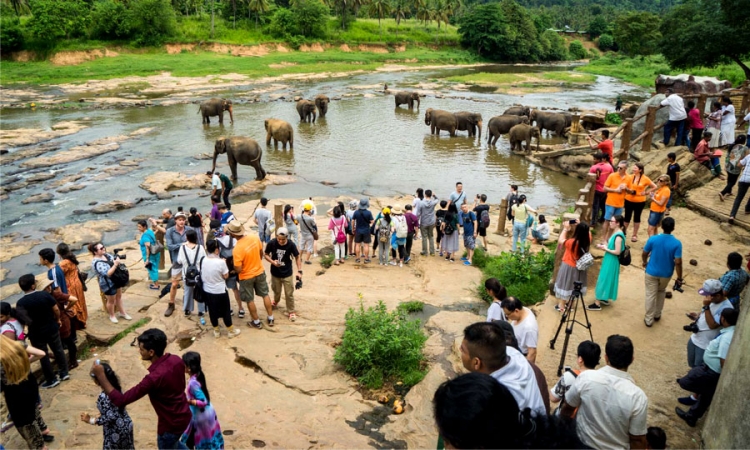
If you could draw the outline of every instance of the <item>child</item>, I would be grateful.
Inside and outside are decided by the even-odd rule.
[[[665,212],[665,216],[669,216],[674,196],[679,183],[680,175],[680,165],[676,161],[676,155],[674,152],[670,152],[667,156],[668,160],[667,174],[670,178],[671,189],[670,198],[667,204],[667,211]]]
[[[210,396],[207,386],[205,377],[201,367],[201,358],[199,353],[190,351],[181,356],[186,367],[186,373],[190,375],[186,394],[189,406],[193,417],[187,429],[179,440],[189,448],[204,449],[217,449],[224,448],[224,440],[215,410],[210,402]]]
[[[476,243],[476,216],[474,212],[469,210],[469,204],[463,204],[461,208],[460,219],[461,217],[460,223],[464,231],[463,240],[464,246],[467,252],[467,256],[464,260],[463,264],[469,267],[472,263],[472,259]]]
[[[81,420],[92,425],[98,425],[103,427],[103,436],[104,434],[103,447],[104,450],[127,449],[134,449],[133,423],[125,408],[119,408],[112,404],[107,393],[101,392],[98,397],[97,402],[97,407],[100,413],[99,418],[93,418],[87,413],[81,413]],[[109,364],[105,363],[101,363],[108,381],[116,390],[121,391],[121,386],[118,378]],[[97,379],[94,376],[93,380],[98,385]]]
[[[219,204],[218,207],[219,211],[221,215],[221,223],[222,227],[232,221],[236,219],[232,212],[230,210],[229,211],[227,206],[223,204]]]
[[[545,215],[538,215],[538,224],[536,228],[531,231],[532,237],[532,241],[537,244],[543,244],[545,240],[549,239],[550,231],[549,225],[546,221]]]
[[[703,139],[699,142],[696,148],[694,155],[696,161],[697,161],[709,169],[714,176],[719,176],[714,167],[712,161],[713,153],[710,147],[709,143],[712,139],[713,134],[707,130],[703,135]]]
[[[436,213],[436,228],[437,234],[436,241],[440,249],[439,257],[443,257],[444,253],[440,245],[443,235],[441,227],[445,219],[445,215],[447,214],[447,206],[448,202],[445,200],[440,200],[440,209]]]

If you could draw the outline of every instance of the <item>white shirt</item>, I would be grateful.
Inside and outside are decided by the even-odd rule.
[[[565,395],[566,403],[573,407],[578,407],[576,419],[577,436],[588,446],[598,449],[626,449],[630,447],[629,435],[640,436],[647,434],[648,397],[634,382],[631,376],[626,372],[608,366],[595,370],[587,370],[581,373]]]
[[[730,104],[722,107],[722,114],[727,111],[730,113],[722,116],[722,127],[729,124],[734,125],[736,122],[735,110],[734,105]]]
[[[529,348],[537,348],[538,334],[539,330],[537,321],[533,311],[526,307],[522,308],[527,314],[526,318],[520,322],[515,321],[511,321],[520,351],[524,354],[528,354]]]
[[[566,394],[566,393],[574,383],[576,379],[576,375],[568,370],[566,370],[560,378],[553,388],[550,389],[550,397],[557,402],[561,401]]]
[[[493,301],[488,310],[487,315],[487,322],[490,322],[499,320],[504,321],[508,321],[501,306],[499,301]]]
[[[521,411],[526,408],[530,408],[535,415],[545,415],[546,411],[536,379],[534,372],[530,364],[520,352],[511,347],[506,347],[507,355],[509,359],[508,363],[500,369],[490,375],[506,387],[511,393],[517,402],[518,406]]]
[[[691,340],[693,344],[702,349],[705,350],[711,341],[719,335],[721,327],[717,327],[716,329],[710,329],[705,318],[705,312],[700,312],[698,319],[696,323],[700,332],[691,335]],[[721,311],[727,308],[734,308],[730,301],[727,299],[720,303],[710,303],[709,310],[716,323],[720,323],[720,317]]]
[[[218,190],[222,189],[222,186],[221,181],[219,176],[215,174],[213,174],[212,177],[212,188],[216,188]]]
[[[669,106],[669,121],[678,121],[683,120],[687,118],[687,114],[685,108],[683,100],[679,95],[675,94],[671,94],[670,96],[664,99],[661,103],[662,106]]]
[[[749,113],[744,117],[743,121],[748,124],[748,129],[747,133],[750,134],[750,113]]]
[[[206,254],[205,250],[202,246],[198,245],[191,249],[187,244],[183,244],[178,251],[178,257],[177,262],[182,265],[182,276],[184,280],[188,266],[195,260],[195,264],[200,270],[201,266],[201,258],[205,258]],[[196,259],[196,257],[196,251],[198,255]],[[185,257],[187,252],[187,258]]]
[[[542,239],[549,239],[550,234],[550,230],[549,225],[548,223],[538,224],[536,231],[541,235]]]
[[[225,261],[217,256],[211,255],[203,260],[201,271],[201,278],[203,282],[203,288],[205,292],[212,294],[222,294],[226,292],[226,283],[223,275],[228,273],[228,269]]]
[[[737,181],[745,183],[750,183],[750,154],[749,154],[739,162],[741,166],[742,164],[743,168],[741,175]]]

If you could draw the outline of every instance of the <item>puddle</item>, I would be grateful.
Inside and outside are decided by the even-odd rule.
[[[379,431],[381,427],[390,421],[389,416],[391,413],[391,409],[384,406],[376,406],[370,411],[365,412],[361,414],[353,421],[346,420],[347,424],[356,430],[357,433],[371,438],[370,444],[373,448],[380,449],[407,449],[407,445],[405,441],[401,440],[396,440],[390,441],[386,439],[384,434]]]
[[[423,310],[418,312],[412,312],[408,314],[409,319],[419,319],[423,328],[429,319],[430,318],[442,310],[435,306],[425,303],[423,306]]]

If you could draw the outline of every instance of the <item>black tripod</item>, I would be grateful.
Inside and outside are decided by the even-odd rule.
[[[550,342],[550,348],[554,350],[555,343],[563,326],[565,326],[565,337],[557,373],[558,376],[562,376],[566,354],[570,337],[572,333],[574,324],[577,323],[588,330],[592,341],[593,341],[593,335],[591,329],[591,324],[588,318],[587,312],[582,292],[582,282],[574,282],[574,289],[568,301],[566,310],[562,315],[560,323],[554,337]],[[580,304],[583,310],[586,323],[582,323],[576,320],[576,316],[579,305]]]

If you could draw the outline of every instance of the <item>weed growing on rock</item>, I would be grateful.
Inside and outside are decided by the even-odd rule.
[[[520,253],[504,252],[497,256],[489,256],[480,249],[476,249],[472,264],[481,268],[484,274],[482,282],[478,288],[479,295],[486,301],[492,301],[484,288],[484,281],[489,278],[496,277],[507,290],[508,295],[516,297],[524,304],[529,305],[535,304],[544,300],[554,268],[554,253],[543,249],[536,253],[528,252]]]
[[[423,311],[424,307],[424,303],[421,301],[411,301],[402,303],[396,308],[407,313],[412,313],[419,312]]]

